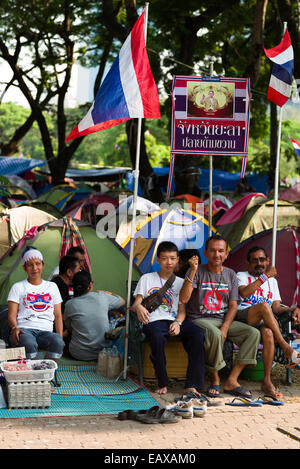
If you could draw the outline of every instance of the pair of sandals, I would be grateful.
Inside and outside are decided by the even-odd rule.
[[[251,399],[252,395],[250,391],[241,386],[239,386],[231,390],[224,390],[223,392],[230,395],[241,398]],[[212,385],[207,389],[206,393],[210,398],[222,397],[221,394],[220,386],[218,385]],[[214,391],[216,392],[211,392]]]
[[[278,400],[274,397],[270,395],[265,395],[261,397],[254,401],[246,398],[235,397],[231,402],[226,402],[225,405],[233,406],[254,407],[260,407],[265,404],[270,405],[284,405],[284,402]]]
[[[118,420],[128,420],[126,419],[138,421],[147,424],[167,424],[176,423],[180,421],[180,417],[175,416],[173,412],[167,409],[162,408],[158,406],[154,406],[149,409],[145,410],[140,410],[136,412],[130,409],[119,413],[118,416]]]

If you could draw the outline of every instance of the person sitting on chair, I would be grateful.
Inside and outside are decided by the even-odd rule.
[[[80,360],[97,360],[99,352],[102,348],[108,345],[104,337],[109,328],[108,311],[119,308],[125,304],[125,300],[118,295],[105,291],[97,291],[93,292],[93,282],[90,273],[86,271],[80,271],[75,274],[73,279],[74,297],[68,301],[65,307],[64,318],[65,323],[69,331],[71,339],[68,345],[68,351],[73,358]]]
[[[256,356],[260,338],[259,331],[254,328],[235,320],[239,298],[236,272],[222,265],[228,254],[227,241],[219,235],[213,235],[206,240],[204,254],[207,259],[207,264],[198,266],[198,260],[196,256],[191,262],[191,268],[187,273],[180,294],[180,300],[187,305],[187,317],[205,332],[205,355],[206,365],[211,375],[211,384],[206,393],[211,397],[220,397],[220,383],[219,370],[226,366],[223,353],[224,340],[228,339],[240,347],[237,355],[235,364],[223,386],[224,392],[239,397],[251,398],[251,393],[238,384],[238,377],[246,365],[256,365]]]
[[[141,277],[137,285],[134,293],[135,299],[132,309],[137,315],[138,319],[143,325],[143,330],[150,342],[151,353],[150,357],[153,364],[158,383],[157,394],[167,394],[168,378],[166,367],[165,347],[169,336],[180,336],[184,347],[187,352],[189,362],[188,366],[184,393],[193,392],[197,395],[200,395],[198,389],[203,389],[204,383],[204,335],[202,331],[196,327],[193,323],[186,319],[185,308],[183,304],[179,303],[179,293],[184,280],[174,275],[175,279],[169,289],[165,292],[160,305],[150,314],[148,310],[142,305],[142,301],[152,293],[161,289],[164,285],[173,275],[178,263],[178,248],[174,243],[166,241],[159,244],[157,251],[157,260],[160,265],[160,272],[153,272],[145,274]]]
[[[43,256],[41,252],[32,247],[23,254],[23,259],[24,263],[23,268],[27,275],[27,279],[16,283],[12,286],[8,295],[8,322],[11,331],[9,341],[12,346],[25,347],[26,357],[32,359],[37,357],[39,347],[47,352],[45,358],[57,360],[61,357],[65,343],[62,338],[63,332],[63,326],[61,308],[62,299],[57,286],[52,282],[46,281],[42,279],[42,274],[44,266]],[[56,332],[52,332],[54,324]]]
[[[274,339],[275,338],[279,346],[283,350],[285,357],[289,358],[291,362],[289,367],[296,366],[300,361],[300,354],[295,351],[283,338],[277,321],[273,313],[279,315],[286,311],[292,311],[295,325],[300,324],[300,308],[294,308],[281,306],[281,299],[277,281],[275,278],[277,274],[276,268],[270,265],[270,259],[263,247],[255,246],[248,250],[247,257],[248,271],[240,272],[237,273],[239,292],[241,298],[241,302],[238,307],[237,315],[236,319],[259,329],[261,334],[263,346],[262,356],[264,364],[264,379],[262,385],[262,390],[267,394],[275,398],[281,398],[282,394],[273,384],[271,380],[271,371],[274,358],[274,352],[275,348]]]

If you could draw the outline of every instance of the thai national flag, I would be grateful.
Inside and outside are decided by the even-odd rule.
[[[297,141],[293,139],[291,139],[292,144],[298,156],[299,158],[300,156],[300,142]]]
[[[151,70],[146,49],[144,28],[145,16],[144,11],[135,24],[131,32],[124,43],[119,54],[101,85],[94,102],[87,114],[82,120],[72,131],[67,138],[66,141],[70,140],[114,126],[132,118],[160,118],[160,107],[157,89]]]
[[[294,55],[288,30],[286,30],[283,38],[279,45],[274,48],[266,50],[264,47],[266,56],[274,63],[270,80],[267,98],[280,107],[284,105],[289,98],[291,93],[291,88],[294,65]]]

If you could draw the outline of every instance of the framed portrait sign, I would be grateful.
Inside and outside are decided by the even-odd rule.
[[[236,78],[181,76],[174,76],[172,90],[173,104],[172,109],[171,154],[186,154],[225,155],[246,157],[248,152],[250,101],[250,78]]]

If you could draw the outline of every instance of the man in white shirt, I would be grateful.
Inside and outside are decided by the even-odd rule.
[[[11,329],[10,338],[11,345],[16,346],[25,347],[26,357],[30,359],[36,358],[39,347],[46,351],[46,358],[57,360],[61,357],[64,346],[64,342],[62,338],[63,330],[61,307],[62,299],[59,291],[57,285],[52,282],[44,281],[42,275],[44,264],[42,253],[32,247],[23,254],[23,259],[24,263],[23,267],[27,275],[27,279],[16,283],[12,286],[8,295],[8,323]],[[55,324],[55,332],[52,331]]]
[[[167,394],[168,378],[166,368],[165,347],[169,336],[180,336],[184,347],[188,355],[188,366],[184,393],[193,392],[197,395],[201,395],[197,391],[203,389],[204,383],[204,332],[186,318],[185,306],[179,302],[179,293],[183,283],[183,279],[176,277],[172,285],[168,288],[163,297],[161,304],[150,314],[148,310],[142,305],[142,300],[150,295],[154,292],[160,290],[176,269],[179,259],[177,246],[171,242],[165,241],[159,244],[157,251],[157,260],[160,265],[160,271],[144,274],[139,281],[134,293],[135,301],[132,308],[137,314],[138,319],[143,325],[143,330],[150,342],[151,355],[150,357],[153,364],[158,382],[158,389],[155,391],[159,394]]]
[[[295,324],[300,324],[300,308],[294,308],[281,306],[281,299],[276,278],[277,272],[275,267],[270,265],[270,260],[264,248],[257,246],[253,246],[248,252],[247,257],[248,271],[237,273],[239,292],[241,299],[238,309],[236,320],[238,320],[260,329],[263,345],[264,377],[262,385],[262,390],[267,394],[277,398],[282,397],[282,393],[274,386],[271,380],[271,372],[274,356],[274,337],[286,356],[290,359],[290,366],[294,366],[300,363],[300,356],[284,339],[280,331],[279,326],[274,314],[279,314],[285,311],[293,311],[293,319]]]

